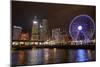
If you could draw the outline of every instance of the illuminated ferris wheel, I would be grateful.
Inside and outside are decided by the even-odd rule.
[[[92,39],[95,29],[95,25],[93,20],[90,16],[86,15],[79,15],[75,17],[74,17],[71,22],[69,28],[69,32],[73,40],[73,41],[82,40],[86,41],[87,42]]]

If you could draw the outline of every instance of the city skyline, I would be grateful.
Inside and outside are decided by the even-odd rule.
[[[67,4],[51,3],[33,2],[16,1],[12,1],[12,32],[11,51],[11,65],[13,66],[32,65],[54,64],[63,63],[70,63],[83,62],[96,61],[96,18],[95,14],[96,10],[96,6],[82,5]]]
[[[12,2],[12,25],[20,26],[24,29],[21,31],[25,32],[29,32],[30,36],[31,35],[32,29],[32,21],[34,20],[34,16],[37,16],[39,21],[41,22],[42,19],[47,19],[48,25],[49,30],[52,31],[52,29],[56,28],[60,28],[63,29],[67,31],[69,30],[69,25],[72,19],[76,16],[82,14],[86,14],[90,16],[91,16],[95,23],[95,6],[90,6],[86,7],[88,6],[77,5],[73,5],[57,4],[42,3],[30,2]],[[66,33],[69,34],[69,32]]]

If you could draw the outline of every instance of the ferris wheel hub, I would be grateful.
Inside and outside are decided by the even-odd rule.
[[[78,26],[78,30],[80,31],[84,28],[81,26],[82,25]]]

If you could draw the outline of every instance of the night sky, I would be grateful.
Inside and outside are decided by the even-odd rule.
[[[44,3],[32,2],[23,2],[19,1],[21,2],[16,1],[12,1],[12,27],[13,25],[20,26],[22,27],[24,32],[28,32],[31,33],[32,23],[32,22],[34,18],[34,16],[36,16],[40,19],[44,19],[43,18],[47,19],[48,23],[49,30],[53,29],[51,28],[56,28],[61,27],[59,28],[66,29],[68,32],[69,26],[69,25],[72,19],[76,16],[82,14],[86,14],[92,17],[92,18],[96,23],[95,18],[96,18],[95,15],[95,11],[96,7],[95,6],[91,6],[75,5],[59,4]]]

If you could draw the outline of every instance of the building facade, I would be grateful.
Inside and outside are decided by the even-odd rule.
[[[29,33],[22,32],[20,36],[20,40],[29,40]]]
[[[57,41],[58,43],[61,39],[61,35],[60,28],[54,28],[56,29],[52,29],[52,36],[53,40]]]
[[[37,17],[35,17],[33,22],[32,31],[31,40],[36,41],[45,41],[47,38],[47,26],[48,28],[47,24],[47,20],[46,19],[42,19],[43,20],[39,21],[40,19],[37,19]]]
[[[20,36],[22,31],[22,27],[17,26],[13,26],[13,30],[12,28],[13,31],[12,36],[13,34],[12,39],[13,40],[20,40]]]
[[[43,19],[41,24],[40,27],[40,40],[42,41],[46,41],[48,38],[48,27],[47,20],[45,19]]]
[[[39,30],[38,25],[39,27],[38,22],[39,21],[35,21],[34,23],[33,21],[32,30],[31,40],[38,40],[39,38]]]

